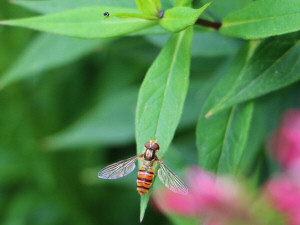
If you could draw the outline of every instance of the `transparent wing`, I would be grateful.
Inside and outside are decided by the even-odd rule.
[[[179,194],[186,195],[188,194],[188,189],[187,187],[181,179],[170,169],[161,161],[159,161],[160,165],[160,169],[158,171],[158,175],[160,179],[165,185],[170,190]]]
[[[133,171],[135,167],[135,164],[136,160],[141,156],[136,156],[129,158],[112,164],[104,168],[98,173],[98,177],[102,179],[117,179],[127,175]]]

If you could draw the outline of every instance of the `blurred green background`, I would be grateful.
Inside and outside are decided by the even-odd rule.
[[[16,28],[0,27],[0,77],[17,77],[16,82],[0,91],[0,223],[4,225],[21,225],[86,224],[139,224],[139,196],[136,190],[136,172],[123,179],[113,181],[99,180],[96,173],[106,165],[136,154],[134,134],[134,120],[138,89],[148,68],[159,52],[160,47],[151,40],[141,37],[128,37],[111,40],[78,40]],[[182,140],[191,143],[190,153],[182,153],[177,146],[168,160],[171,167],[178,166],[179,171],[186,163],[197,163],[186,154],[196,155],[194,143],[193,127],[196,120],[198,110],[183,122],[177,138],[178,146],[183,145]],[[4,1],[0,1],[0,20],[32,16],[36,14]],[[170,224],[164,216],[149,206],[143,224]]]
[[[134,120],[138,89],[149,67],[168,38],[168,35],[134,36],[105,40],[79,40],[48,34],[44,34],[19,28],[0,27],[0,81],[7,85],[0,93],[0,223],[5,225],[92,224],[139,224],[139,196],[136,190],[136,171],[122,179],[112,181],[100,180],[96,176],[100,169],[109,164],[136,154],[134,131]],[[189,165],[197,164],[197,153],[195,143],[195,128],[202,105],[218,78],[226,73],[234,55],[241,45],[243,41],[223,37],[216,32],[198,28],[195,33],[192,51],[191,82],[181,121],[172,145],[165,160],[166,164],[182,177],[184,169]],[[269,109],[274,118],[278,118],[283,108],[281,99],[294,94],[297,87],[293,86],[288,91],[284,90],[273,96],[271,104],[268,96],[260,100],[256,114],[264,117],[255,117],[254,123],[268,128],[258,128],[262,130],[270,130],[276,127],[276,122],[267,120],[271,113],[263,115],[259,105],[273,104]],[[0,1],[0,20],[32,16],[37,14],[4,1]],[[143,224],[172,224],[150,204],[145,217]],[[264,136],[260,134],[259,139],[250,143],[251,148],[260,149]],[[216,4],[215,13],[220,19],[231,10],[222,10]],[[176,224],[182,223],[174,217],[170,219]],[[257,129],[253,128],[250,133],[255,136]],[[291,105],[298,101],[291,99]],[[154,186],[160,186],[159,180]]]

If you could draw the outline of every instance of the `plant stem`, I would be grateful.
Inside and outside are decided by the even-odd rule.
[[[208,27],[215,29],[215,30],[219,30],[219,29],[222,25],[222,24],[217,22],[213,22],[206,20],[202,19],[198,19],[195,23],[197,25]]]

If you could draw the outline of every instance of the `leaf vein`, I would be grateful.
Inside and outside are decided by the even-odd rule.
[[[171,63],[169,72],[168,77],[166,84],[166,87],[163,94],[162,103],[160,109],[162,109],[164,104],[167,91],[171,76],[175,65],[175,61],[176,61],[179,49],[179,46],[184,34],[184,30],[183,32],[181,32],[178,38],[175,49],[174,54],[174,56]],[[158,117],[156,130],[155,133],[155,137],[156,137],[158,132],[159,122],[161,118],[161,116],[162,110],[160,110]]]
[[[249,87],[253,86],[256,81],[260,79],[263,75],[273,68],[277,63],[293,49],[296,45],[300,43],[300,41],[297,41],[297,42],[285,51],[284,54],[277,59],[268,67],[258,76],[253,80],[244,88],[237,93],[233,95],[235,96],[233,97],[228,98],[228,101],[232,100],[233,98],[236,99],[245,92],[249,89]]]
[[[220,164],[222,156],[223,156],[224,152],[225,141],[226,141],[229,134],[230,127],[233,117],[234,112],[236,108],[236,106],[235,106],[233,107],[232,107],[228,120],[227,125],[226,123],[226,128],[222,144],[221,152],[218,159],[218,163],[216,173],[220,172],[219,171]]]
[[[227,22],[226,19],[225,19],[223,27],[234,26],[247,23],[261,22],[261,21],[274,19],[283,17],[287,16],[300,14],[300,11],[297,12],[291,13],[290,13],[282,15],[272,16],[260,18],[247,20],[244,20],[236,22]]]

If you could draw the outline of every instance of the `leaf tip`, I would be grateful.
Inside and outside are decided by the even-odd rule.
[[[144,214],[141,214],[140,217],[140,223],[142,223],[144,216]]]
[[[146,208],[142,209],[141,208],[140,217],[140,222],[141,224],[144,218],[145,210],[145,209]]]
[[[211,110],[209,111],[205,114],[205,118],[207,118],[211,116],[212,115],[212,111]]]
[[[9,25],[8,21],[6,20],[1,20],[0,23],[0,25]]]

